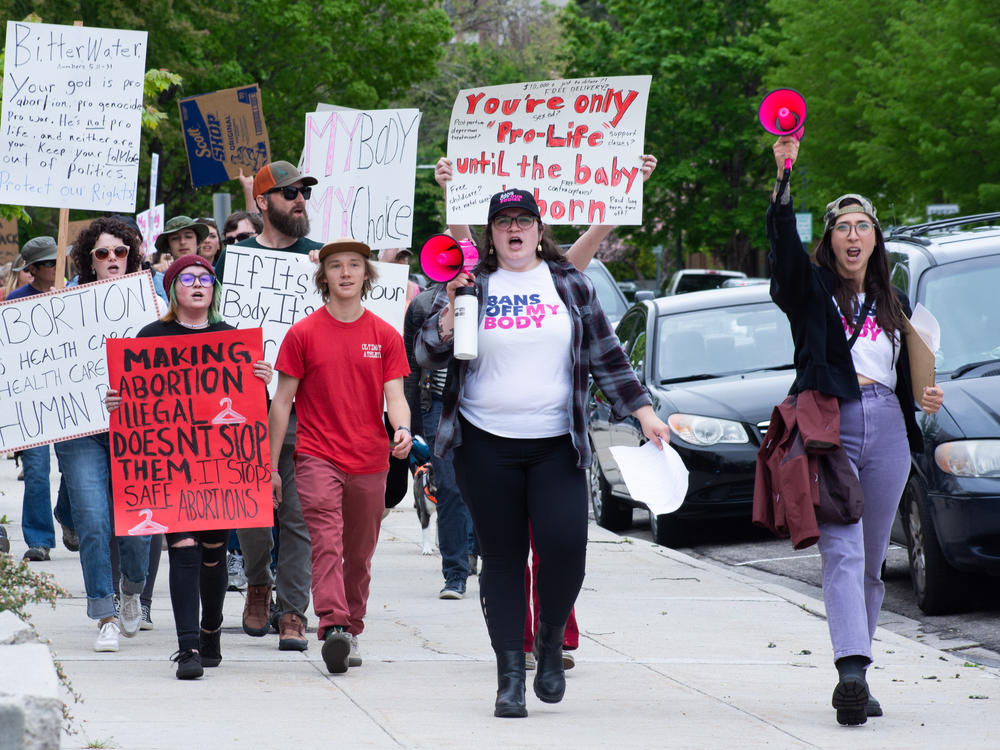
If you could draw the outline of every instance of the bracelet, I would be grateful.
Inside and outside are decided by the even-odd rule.
[[[404,426],[398,426],[396,429],[397,431],[402,430],[408,433],[411,437],[412,439],[412,434],[409,428]]]

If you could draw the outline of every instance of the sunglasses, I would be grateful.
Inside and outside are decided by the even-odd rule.
[[[57,262],[56,260],[46,260],[32,264],[40,267],[53,268],[56,266]]]
[[[501,215],[496,217],[493,221],[494,226],[502,230],[508,230],[515,222],[520,229],[529,229],[536,221],[535,217],[529,214],[521,214],[516,216]]]
[[[120,245],[112,248],[102,247],[93,248],[91,252],[95,259],[102,261],[106,260],[113,254],[118,259],[125,259],[129,254],[130,248],[124,245]]]
[[[257,236],[257,232],[241,232],[232,236],[228,235],[225,236],[225,240],[227,244],[234,244],[256,236]]]
[[[266,194],[281,193],[284,199],[290,201],[295,200],[300,192],[304,200],[309,200],[311,196],[312,186],[297,187],[299,186],[285,186],[287,187],[276,188],[266,191]]]
[[[186,287],[190,287],[194,286],[196,279],[201,287],[209,287],[214,284],[215,278],[211,274],[205,273],[201,274],[185,273],[180,273],[177,278],[181,285]]]

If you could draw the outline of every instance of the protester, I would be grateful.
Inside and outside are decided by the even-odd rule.
[[[197,218],[195,223],[208,227],[208,232],[205,238],[198,244],[198,253],[214,265],[221,251],[221,241],[215,221],[210,218]]]
[[[25,266],[23,259],[19,254],[12,262],[6,263],[0,268],[0,301],[6,299],[8,294],[18,288],[30,284],[33,278],[31,273]],[[20,271],[14,270],[21,267]]]
[[[73,522],[80,539],[80,560],[87,597],[87,615],[98,622],[99,633],[94,645],[95,652],[119,651],[119,633],[131,638],[139,630],[141,619],[140,594],[144,587],[148,569],[150,540],[148,536],[118,536],[122,574],[120,585],[122,596],[120,613],[115,612],[110,545],[114,533],[110,472],[110,452],[109,433],[104,432],[55,443],[55,449],[66,486]],[[78,283],[112,279],[138,270],[141,261],[139,237],[115,218],[103,217],[95,220],[80,234],[73,246],[73,259],[79,272]]]
[[[263,223],[260,214],[243,211],[238,211],[231,214],[226,220],[223,227],[224,241],[226,245],[236,244],[257,236],[263,229]]]
[[[462,274],[439,291],[416,343],[417,362],[428,368],[450,367],[434,452],[440,456],[453,447],[456,479],[473,518],[482,553],[481,602],[497,661],[498,685],[495,716],[526,717],[522,642],[525,613],[524,575],[531,527],[539,555],[540,628],[535,640],[536,670],[534,693],[545,702],[561,701],[565,688],[561,649],[566,622],[584,578],[588,515],[585,470],[592,458],[586,432],[585,403],[590,373],[619,416],[634,414],[646,436],[658,444],[669,439],[669,428],[657,417],[610,327],[590,281],[567,261],[544,232],[538,207],[530,192],[511,189],[491,197],[481,258],[474,275]],[[455,290],[473,281],[479,301],[478,359],[452,360]],[[530,328],[500,325],[503,305],[522,296],[541,306]]]
[[[225,564],[228,529],[167,533],[170,594],[178,640],[178,651],[170,658],[176,662],[176,679],[195,679],[203,676],[203,667],[216,667],[222,662],[221,635],[224,601],[228,580]],[[164,283],[170,302],[169,310],[160,320],[141,329],[137,337],[183,336],[236,329],[222,320],[219,311],[221,290],[209,261],[199,254],[189,254],[174,261],[165,273]],[[266,383],[270,382],[273,372],[268,362],[258,361],[252,364],[253,374]],[[122,403],[118,390],[107,391],[106,404],[109,411],[117,409]],[[202,609],[199,628],[199,600]]]
[[[276,509],[279,528],[276,576],[270,570],[272,552],[275,543],[270,528],[239,529],[238,533],[247,579],[247,592],[243,618],[243,630],[251,636],[264,637],[270,630],[271,587],[276,585],[279,614],[279,650],[307,650],[308,644],[305,635],[311,576],[309,533],[302,514],[296,489],[293,458],[296,443],[297,417],[293,409],[282,441],[271,434],[272,449],[281,448],[279,460],[275,462],[283,483],[283,501]],[[302,174],[287,161],[277,161],[263,167],[253,180],[254,199],[261,212],[263,228],[260,234],[238,243],[243,250],[270,250],[307,255],[321,247],[320,243],[307,239],[310,227],[305,204],[317,179]],[[216,277],[223,280],[227,252],[225,247],[216,264]],[[231,231],[227,220],[225,234],[229,236]]]
[[[891,286],[887,251],[874,206],[863,196],[849,193],[829,203],[824,214],[824,234],[814,250],[815,263],[802,249],[784,167],[786,159],[796,162],[800,141],[784,135],[773,146],[778,178],[766,216],[772,274],[771,296],[789,319],[795,346],[796,377],[790,392],[817,391],[840,402],[840,440],[859,479],[864,497],[863,513],[858,523],[819,523],[819,548],[822,560],[822,588],[838,677],[832,700],[840,725],[864,724],[868,716],[882,716],[881,707],[869,692],[865,671],[872,662],[871,644],[885,590],[879,574],[888,548],[890,530],[910,468],[910,451],[922,451],[922,436],[916,424],[906,342],[901,332],[910,313],[906,296]],[[938,412],[944,397],[939,387],[924,388],[919,405],[926,413]]]
[[[173,217],[166,222],[163,230],[156,239],[155,247],[161,254],[161,262],[163,262],[163,253],[168,253],[170,257],[167,261],[167,267],[172,261],[185,255],[198,253],[199,246],[209,234],[209,227],[187,216],[180,215]]]
[[[408,372],[402,339],[396,330],[361,305],[377,276],[367,244],[342,238],[322,246],[314,281],[325,305],[290,327],[277,357],[278,384],[269,415],[272,467],[277,465],[294,399],[299,417],[294,473],[302,510],[312,541],[312,589],[324,662],[331,673],[342,673],[362,663],[357,638],[363,632],[371,575],[371,566],[382,518],[388,456],[405,459],[411,447],[410,418],[403,391],[403,378]],[[284,476],[272,470],[275,501],[279,507],[284,503]],[[391,445],[383,427],[383,402],[395,429]]]

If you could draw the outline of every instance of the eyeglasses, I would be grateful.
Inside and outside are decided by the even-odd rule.
[[[859,236],[864,236],[870,234],[873,230],[875,226],[871,223],[862,221],[852,225],[846,222],[835,224],[834,231],[843,236],[849,235],[852,228],[855,229]]]
[[[198,275],[191,273],[180,273],[177,278],[180,283],[186,287],[190,287],[194,286],[196,279],[201,287],[209,287],[214,284],[215,278],[211,274],[205,273]]]
[[[536,222],[536,218],[529,214],[520,214],[516,216],[501,215],[494,218],[493,222],[494,226],[502,230],[507,230],[516,222],[518,228],[527,230]]]
[[[276,188],[266,191],[266,195],[280,192],[285,200],[291,201],[295,199],[300,192],[304,200],[309,200],[311,195],[312,190],[312,186],[305,186],[301,187],[295,186],[285,186],[287,187]]]
[[[232,236],[228,235],[225,236],[225,242],[228,244],[234,244],[256,236],[257,236],[257,232],[250,231],[252,232],[241,232]]]
[[[112,248],[102,247],[93,248],[91,252],[95,259],[102,261],[106,260],[113,254],[118,259],[125,259],[130,252],[130,248],[124,245],[120,245]]]

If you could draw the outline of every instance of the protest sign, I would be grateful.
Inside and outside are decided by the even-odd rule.
[[[192,184],[195,188],[218,184],[238,177],[241,169],[248,175],[253,175],[270,160],[269,140],[263,115],[259,86],[253,85],[227,89],[182,99],[179,104],[183,132]]]
[[[286,332],[291,325],[324,305],[323,301],[313,282],[317,266],[305,255],[233,245],[227,248],[220,311],[225,321],[238,328],[259,327],[263,329],[263,344],[264,360],[274,363]],[[371,291],[362,304],[402,333],[408,272],[408,267],[400,264],[372,262],[379,274]],[[269,387],[273,396],[277,381],[276,377]]]
[[[155,243],[157,238],[163,229],[165,218],[165,208],[164,204],[157,204],[154,209],[144,211],[135,215],[135,219],[141,233],[143,242],[142,247],[143,253],[148,256],[155,250]]]
[[[448,156],[453,166],[453,178],[447,189],[447,221],[451,224],[484,224],[491,195],[514,187],[533,191],[543,221],[548,224],[642,224],[642,161],[645,121],[651,76],[624,76],[520,83],[461,90],[454,104],[449,130]]]
[[[273,522],[265,384],[253,374],[253,363],[262,359],[260,329],[145,338],[109,339],[107,343],[108,380],[121,397],[121,406],[112,413],[110,421],[111,467],[116,529],[133,536],[154,533],[271,526]]]
[[[421,113],[416,109],[368,111],[333,109],[306,114],[305,145],[300,163],[306,174],[318,180],[308,205],[312,223],[309,238],[322,242],[341,237],[350,237],[366,243],[373,249],[411,247],[416,160],[417,134]]]
[[[147,34],[143,31],[65,26],[8,21],[7,28],[1,126],[4,147],[0,159],[0,203],[132,213],[135,209]]]
[[[16,219],[8,221],[0,219],[0,264],[11,262],[16,258],[20,251],[20,247],[18,239],[18,224]]]
[[[144,326],[158,318],[157,304],[150,273],[141,272],[114,279],[67,288],[0,304],[0,451],[10,451],[102,432],[108,430],[108,417],[103,401],[108,382],[105,358],[105,340],[135,335]]]

